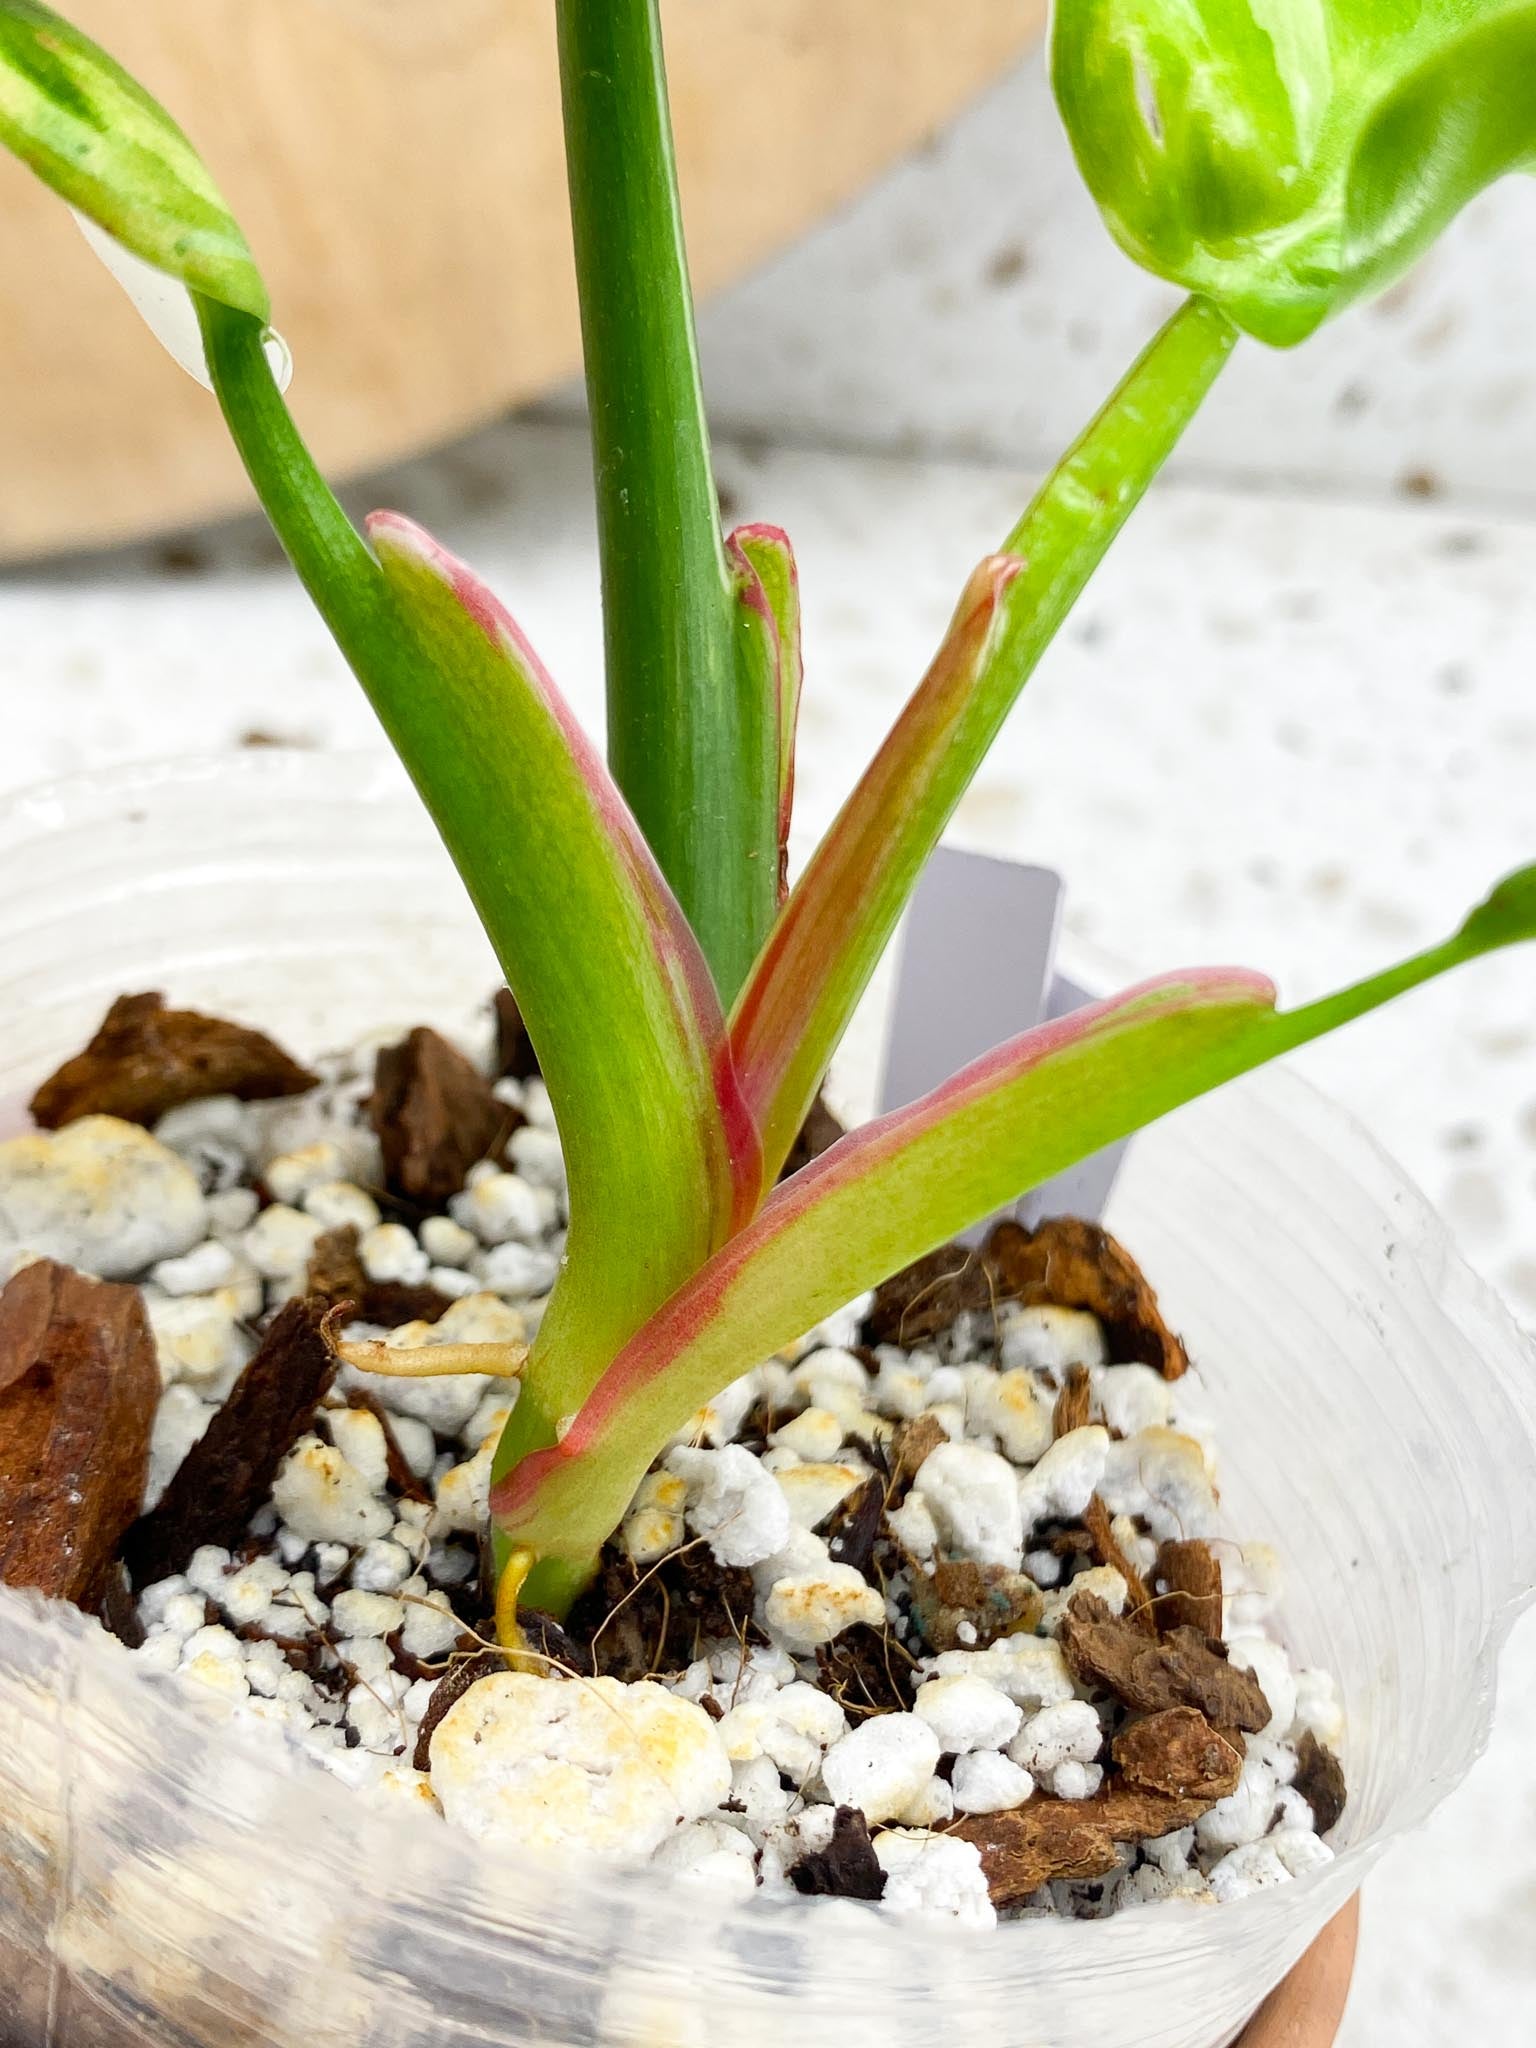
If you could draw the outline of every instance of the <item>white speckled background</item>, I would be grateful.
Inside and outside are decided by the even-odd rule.
[[[1036,679],[959,815],[959,842],[1057,864],[1069,877],[1072,938],[1138,971],[1206,958],[1262,965],[1298,997],[1441,934],[1494,876],[1536,851],[1536,364],[1536,270],[1529,261],[1536,192],[1508,184],[1476,205],[1420,274],[1294,356],[1246,348]],[[967,569],[1012,523],[1035,474],[1103,396],[1171,299],[1115,254],[1079,191],[1036,65],[1028,67],[844,218],[706,313],[703,338],[716,417],[734,432],[718,462],[732,510],[788,525],[803,564],[809,657],[799,789],[801,831],[821,827],[921,669]],[[372,742],[371,715],[262,534],[250,527],[0,579],[0,632],[10,717],[0,787],[108,761],[232,745],[253,731],[333,749]],[[1345,2048],[1516,2048],[1530,2039],[1536,1988],[1536,1621],[1511,1644],[1494,1751],[1421,1839],[1373,1881]],[[1519,1313],[1536,1320],[1536,962],[1517,956],[1485,964],[1316,1050],[1306,1062],[1409,1165]],[[409,509],[490,574],[589,720],[600,717],[599,648],[585,445],[570,399],[373,482],[361,496]]]

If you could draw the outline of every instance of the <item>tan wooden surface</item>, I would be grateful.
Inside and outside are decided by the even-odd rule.
[[[1242,2035],[1236,2048],[1332,2048],[1343,2018],[1354,1967],[1359,1928],[1359,1901],[1357,1897],[1332,1921],[1294,1969],[1271,1994]]]
[[[549,0],[68,0],[68,11],[164,100],[205,155],[255,247],[298,367],[291,400],[327,469],[341,475],[445,438],[570,372],[578,359]],[[683,182],[697,284],[704,293],[749,269],[941,123],[1036,37],[1045,0],[669,0],[665,6]],[[8,157],[0,163],[0,559],[108,540],[207,515],[245,502],[209,400],[163,356],[91,256],[59,204]]]

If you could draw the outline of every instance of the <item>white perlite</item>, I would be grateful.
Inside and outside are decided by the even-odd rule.
[[[207,1211],[201,1184],[183,1160],[140,1127],[108,1115],[86,1116],[56,1132],[32,1132],[0,1142],[0,1247],[51,1258],[103,1279],[129,1279],[159,1261],[187,1252],[206,1235]]]
[[[478,1837],[541,1851],[581,1848],[614,1861],[636,1861],[652,1853],[681,1822],[698,1820],[730,1795],[731,1763],[715,1724],[696,1706],[650,1681],[627,1685],[608,1678],[571,1682],[511,1672],[476,1683],[449,1711],[432,1736],[430,1781],[447,1819]]]
[[[991,1925],[981,1859],[968,1843],[942,1831],[956,1816],[1001,1815],[1032,1800],[1091,1800],[1125,1711],[1078,1685],[1054,1636],[1085,1590],[1122,1612],[1126,1579],[1059,1538],[1097,1494],[1117,1543],[1155,1592],[1158,1544],[1220,1530],[1213,1460],[1198,1398],[1143,1365],[1114,1364],[1092,1314],[1046,1306],[962,1319],[924,1348],[859,1346],[867,1299],[747,1368],[696,1412],[635,1493],[616,1542],[638,1577],[718,1566],[730,1635],[686,1640],[683,1664],[635,1682],[504,1671],[469,1688],[437,1726],[428,1775],[412,1770],[417,1734],[450,1661],[468,1653],[494,1445],[517,1385],[477,1374],[415,1380],[347,1370],[284,1463],[239,1555],[207,1547],[184,1573],[145,1589],[143,1661],[221,1695],[229,1711],[297,1742],[360,1795],[440,1811],[449,1824],[533,1850],[654,1863],[659,1875],[742,1895],[756,1886],[791,1892],[796,1863],[830,1846],[839,1804],[862,1811],[887,1881],[881,1910]],[[0,1232],[14,1224],[5,1176],[18,1141],[85,1209],[101,1267],[142,1277],[165,1388],[152,1441],[149,1499],[166,1484],[249,1358],[263,1317],[301,1287],[321,1229],[354,1228],[370,1279],[428,1284],[450,1299],[438,1321],[385,1329],[355,1324],[349,1334],[406,1349],[455,1342],[518,1342],[532,1336],[563,1261],[565,1178],[548,1098],[539,1082],[497,1085],[532,1121],[512,1141],[511,1165],[482,1161],[449,1211],[409,1222],[381,1220],[377,1143],[364,1118],[373,1049],[318,1063],[327,1080],[307,1096],[276,1104],[186,1104],[162,1120],[156,1139],[109,1119],[12,1142],[0,1147]],[[1109,1878],[1084,1886],[1058,1881],[1024,1911],[1099,1914],[1168,1899],[1229,1900],[1304,1875],[1331,1855],[1296,1787],[1298,1744],[1307,1733],[1336,1750],[1344,1718],[1330,1678],[1295,1670],[1272,1633],[1281,1577],[1265,1544],[1222,1542],[1225,1636],[1233,1664],[1258,1678],[1272,1711],[1264,1733],[1249,1739],[1238,1789],[1191,1827],[1128,1850]],[[987,1640],[998,1622],[982,1601],[953,1627],[956,1647],[928,1656],[923,1615],[944,1565],[987,1576],[1023,1572],[1032,1628]],[[169,1188],[168,1216],[111,1221],[125,1183],[104,1156]],[[898,1432],[917,1421],[942,1434],[909,1485],[895,1476]],[[1056,1398],[1070,1368],[1089,1372],[1090,1414],[1055,1439]]]

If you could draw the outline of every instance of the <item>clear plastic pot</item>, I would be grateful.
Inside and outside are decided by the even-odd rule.
[[[1273,1075],[1193,1107],[1137,1140],[1109,1220],[1146,1265],[1201,1366],[1219,1424],[1230,1528],[1275,1542],[1290,1568],[1285,1621],[1298,1657],[1337,1673],[1347,1702],[1350,1799],[1337,1860],[1317,1875],[1220,1909],[1160,1905],[1094,1924],[1029,1921],[984,1937],[841,1903],[724,1903],[695,1888],[489,1855],[427,1816],[376,1811],[265,1732],[232,1728],[216,1706],[136,1668],[92,1623],[23,1596],[0,1595],[0,2037],[12,2048],[40,2043],[372,2048],[474,2043],[757,2048],[832,2041],[852,2048],[1214,2048],[1228,2039],[1389,1846],[1454,1787],[1485,1740],[1499,1645],[1536,1575],[1536,1376],[1529,1347],[1392,1164],[1338,1111],[1292,1079]],[[334,759],[258,755],[80,780],[19,799],[0,814],[0,963],[9,997],[0,1043],[0,1093],[14,1103],[122,990],[152,987],[271,1026],[303,1052],[394,1022],[462,1019],[483,999],[494,971],[453,876],[394,769]]]

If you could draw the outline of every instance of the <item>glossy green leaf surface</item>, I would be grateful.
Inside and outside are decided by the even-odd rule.
[[[746,1095],[763,1134],[766,1171],[777,1174],[925,863],[1018,696],[1093,572],[1197,409],[1235,343],[1235,329],[1212,306],[1193,300],[1171,318],[1031,504],[1003,547],[972,579],[934,663],[797,882],[732,1012],[732,1042]]]
[[[511,618],[472,574],[408,521],[386,512],[367,522],[383,575],[421,659],[417,687],[402,694],[389,687],[378,708],[465,879],[519,1004],[556,1111],[568,1170],[571,1219],[565,1270],[524,1381],[522,1440],[540,1409],[549,1425],[578,1402],[619,1344],[713,1250],[756,1197],[756,1139],[729,1090],[723,1020],[704,958],[610,776]]]
[[[1322,1034],[1479,953],[1536,936],[1536,868],[1506,880],[1446,943],[1317,1003],[1279,1012],[1268,980],[1245,970],[1210,969],[1170,975],[1021,1036],[980,1059],[926,1097],[853,1133],[777,1189],[748,1228],[726,1244],[626,1347],[558,1443],[521,1466],[492,1497],[502,1534],[545,1559],[545,1597],[574,1593],[632,1496],[656,1448],[722,1387],[865,1289],[1076,1161],[1199,1095]]]
[[[33,0],[0,0],[0,140],[60,196],[137,255],[192,289],[265,320],[269,311],[267,293],[245,239],[192,144],[159,105],[104,51],[63,18]]]
[[[1055,92],[1083,175],[1120,245],[1154,272],[1215,300],[1241,328],[1276,346],[1296,343],[1344,305],[1383,286],[1420,255],[1477,191],[1507,172],[1536,165],[1536,0],[1060,0],[1054,14],[1051,63]]]

